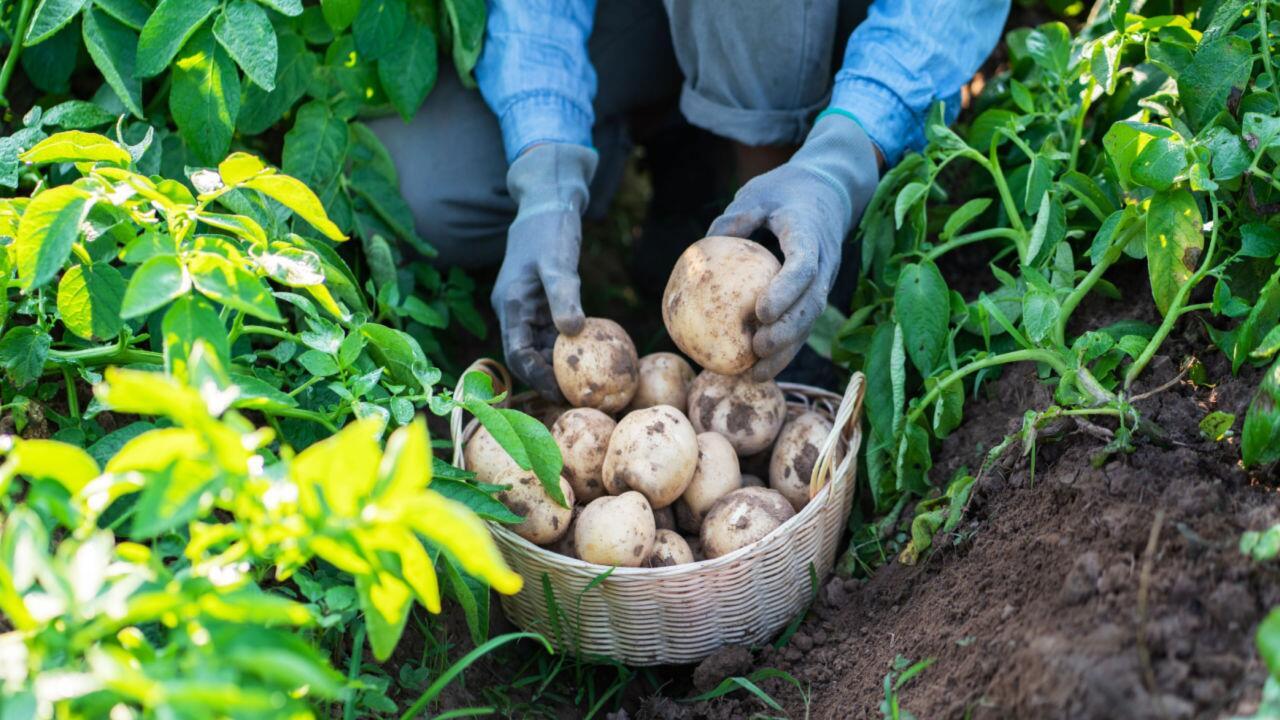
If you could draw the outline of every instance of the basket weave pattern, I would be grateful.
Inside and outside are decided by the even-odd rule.
[[[800,384],[778,383],[787,398],[789,417],[814,409],[833,421],[833,429],[822,446],[811,480],[812,501],[785,524],[758,542],[716,559],[662,568],[617,568],[600,581],[596,579],[610,568],[567,557],[532,544],[501,525],[490,524],[493,536],[510,567],[525,579],[524,589],[516,595],[500,597],[504,612],[519,628],[544,634],[558,649],[588,656],[605,656],[636,666],[696,663],[726,645],[764,643],[805,607],[811,595],[810,564],[821,581],[831,571],[854,496],[857,451],[861,444],[860,419],[865,377],[856,373],[843,396]],[[474,419],[464,426],[460,410],[453,416],[454,464],[463,467],[462,446],[479,425]],[[504,386],[509,382],[505,369],[491,361],[482,361],[471,369],[487,369]],[[546,593],[552,592],[560,621],[553,623]],[[530,393],[510,399],[517,408],[534,399]]]

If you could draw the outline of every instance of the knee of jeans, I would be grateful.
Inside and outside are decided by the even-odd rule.
[[[514,207],[507,211],[500,207],[480,202],[476,199],[442,191],[415,193],[406,191],[405,195],[413,212],[417,233],[439,252],[437,262],[461,265],[465,267],[480,267],[493,264],[500,260],[507,230],[514,217]]]

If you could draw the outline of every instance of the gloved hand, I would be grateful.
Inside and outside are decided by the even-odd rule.
[[[842,242],[860,218],[880,178],[875,146],[853,118],[835,113],[822,114],[801,147],[787,163],[744,184],[723,214],[713,222],[707,234],[747,238],[764,225],[778,238],[785,257],[782,269],[757,300],[756,312],[760,325],[753,338],[754,353],[760,358],[749,372],[753,380],[760,382],[773,378],[792,360],[805,343],[811,327],[822,312],[841,261]]]
[[[508,190],[518,205],[517,217],[509,228],[505,256],[490,299],[499,320],[506,362],[513,373],[549,399],[562,399],[552,368],[552,348],[558,332],[573,336],[581,331],[585,319],[581,306],[578,266],[581,237],[581,216],[587,206],[589,182],[594,174],[598,158],[594,150],[581,146],[555,143],[533,146],[512,162],[507,175]]]

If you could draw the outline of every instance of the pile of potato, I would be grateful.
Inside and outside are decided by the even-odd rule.
[[[663,298],[663,319],[677,346],[706,369],[699,373],[681,356],[661,351],[638,359],[633,341],[615,321],[590,317],[577,337],[559,336],[553,350],[553,366],[559,387],[572,408],[559,408],[544,416],[565,460],[560,485],[570,508],[552,501],[532,471],[521,470],[485,429],[479,427],[464,448],[465,463],[479,481],[507,487],[497,497],[525,520],[511,529],[531,542],[591,563],[632,567],[663,567],[720,557],[765,537],[809,503],[809,479],[832,423],[818,413],[806,412],[789,419],[782,391],[774,382],[755,383],[743,374],[757,360],[751,348],[756,298],[780,268],[776,259],[756,242],[715,236],[695,243],[680,257]]]

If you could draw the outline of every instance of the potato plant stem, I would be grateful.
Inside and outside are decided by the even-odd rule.
[[[1010,222],[1019,233],[1019,254],[1022,256],[1026,230],[1016,206],[1007,182],[1001,169],[997,152],[998,145],[993,140],[988,158],[982,158],[978,155],[983,166],[991,175],[999,193]]]
[[[1177,321],[1184,313],[1186,302],[1191,292],[1208,275],[1215,254],[1219,230],[1218,203],[1214,195],[1209,195],[1212,226],[1209,244],[1202,263],[1195,273],[1179,288],[1161,324],[1140,355],[1130,367],[1125,376],[1124,387],[1126,394],[1167,338]]]
[[[1019,232],[1010,228],[991,228],[989,229],[955,236],[946,242],[931,249],[924,254],[924,259],[932,261],[955,249],[966,245],[984,241],[990,239],[1002,238],[1012,240],[1016,242],[1022,238]]]
[[[1080,111],[1073,124],[1073,135],[1069,169],[1073,171],[1077,170],[1079,150],[1081,145],[1083,126],[1093,100],[1093,95],[1097,85],[1096,79],[1091,73],[1081,104]]]
[[[1051,351],[1042,349],[1023,349],[990,356],[963,366],[944,377],[931,389],[923,397],[913,410],[908,413],[906,420],[908,424],[915,422],[946,388],[983,369],[1011,363],[1032,361],[1045,363],[1051,367],[1062,377],[1067,377],[1072,371],[1062,357]]]
[[[6,96],[7,88],[14,69],[23,49],[24,38],[27,32],[34,0],[22,0],[19,11],[18,21],[14,28],[11,47],[3,65],[0,69],[0,107],[10,107]]]
[[[1052,332],[1052,340],[1059,346],[1066,346],[1066,327],[1074,311],[1105,273],[1120,257],[1131,236],[1140,228],[1146,227],[1136,223],[1115,237],[1100,262],[1093,268],[1063,302],[1059,315]]]

